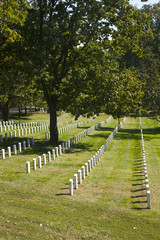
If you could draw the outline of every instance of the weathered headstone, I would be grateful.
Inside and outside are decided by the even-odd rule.
[[[74,174],[74,188],[77,189],[78,189],[78,179],[77,174]]]
[[[21,146],[21,142],[18,143],[18,149],[20,153],[22,151]]]
[[[8,149],[8,157],[11,157],[11,147],[6,148]]]
[[[28,160],[26,163],[26,172],[29,173],[30,173],[30,162]]]
[[[52,149],[52,157],[54,161],[55,159],[55,151],[56,150]]]
[[[72,197],[73,193],[73,179],[70,179],[69,182],[69,193]]]
[[[58,147],[55,147],[56,157],[58,157]]]
[[[40,169],[41,167],[41,156],[38,156],[38,165]]]
[[[88,175],[88,163],[85,163],[85,173],[87,177]]]
[[[46,154],[43,154],[43,164],[46,165]]]
[[[13,146],[13,152],[16,156],[17,152],[17,148],[15,144]]]
[[[33,170],[36,170],[36,158],[33,158]]]
[[[92,161],[88,160],[88,172],[92,171],[91,170],[91,162]]]
[[[51,153],[52,152],[48,151],[48,162],[51,162]]]
[[[86,167],[82,166],[82,179],[85,179],[85,168]]]

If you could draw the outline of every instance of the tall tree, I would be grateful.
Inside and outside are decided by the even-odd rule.
[[[138,10],[143,14],[147,14],[149,18],[150,28],[146,32],[146,37],[141,39],[140,45],[142,46],[141,49],[143,49],[143,54],[137,56],[133,50],[129,49],[120,59],[120,65],[121,69],[126,67],[128,69],[132,69],[134,68],[137,73],[139,78],[143,84],[143,90],[144,92],[142,102],[143,107],[143,111],[147,112],[153,111],[156,115],[160,109],[160,97],[159,99],[160,93],[160,64],[159,66],[160,58],[160,42],[159,40],[160,36],[159,32],[160,26],[160,3],[152,5],[144,5],[142,9]]]
[[[141,34],[138,34],[142,20],[147,22],[146,14],[143,19],[136,22],[135,17],[139,12],[134,13],[135,10],[129,5],[128,0],[109,1],[97,0],[66,0],[48,1],[44,0],[36,1],[30,1],[31,8],[28,13],[28,16],[24,30],[26,43],[24,43],[27,47],[29,54],[35,64],[34,69],[38,88],[42,89],[50,110],[50,120],[51,142],[58,142],[57,120],[56,113],[60,107],[69,106],[64,96],[68,95],[72,99],[80,99],[74,103],[82,105],[77,102],[85,103],[87,98],[89,99],[92,91],[96,93],[96,80],[103,86],[99,79],[104,74],[100,74],[100,70],[107,72],[108,63],[104,57],[102,68],[96,61],[97,68],[94,64],[94,60],[90,61],[90,57],[97,58],[97,54],[89,54],[92,45],[92,52],[98,52],[96,45],[103,44],[104,52],[114,51],[120,54],[129,47],[136,48],[135,50],[140,52],[140,49],[138,40]],[[89,74],[85,77],[86,81],[84,84],[87,85],[87,89],[82,88],[73,90],[71,86],[75,86],[76,79],[75,74],[82,80],[83,73]],[[84,112],[95,110],[96,103],[103,105],[102,97],[96,98],[92,96],[92,104],[86,107],[86,103]],[[88,60],[90,64],[86,64],[86,70],[83,64]],[[78,112],[84,110],[80,106]],[[126,26],[128,30],[126,32],[123,30]],[[81,72],[80,68],[84,69],[84,73]],[[89,76],[92,77],[89,85]],[[82,56],[87,60],[82,61]],[[79,86],[83,85],[79,81]],[[66,89],[70,90],[70,92],[66,92]],[[105,60],[107,64],[105,68]],[[82,73],[80,77],[80,72]],[[107,82],[107,74],[106,79]]]
[[[155,114],[159,114],[160,108],[160,55],[160,3],[152,5],[145,5],[142,9],[142,11],[148,14],[152,14],[152,20],[150,21],[151,25],[151,30],[153,31],[148,32],[149,37],[147,42],[145,44],[145,55],[140,64],[140,70],[139,70],[141,78],[145,79],[144,95],[143,104],[146,111],[151,111],[155,113]]]
[[[34,31],[34,35],[30,35],[29,42],[33,44],[32,46],[28,46],[36,63],[37,71],[36,73],[38,86],[42,89],[50,110],[50,120],[51,142],[58,142],[57,120],[56,113],[59,106],[59,100],[63,92],[62,83],[65,77],[66,78],[72,67],[78,59],[80,51],[85,51],[89,43],[97,40],[101,41],[102,35],[102,30],[110,23],[101,20],[106,19],[107,10],[111,9],[113,7],[111,6],[106,7],[103,2],[94,0],[90,1],[72,1],[74,0],[66,1],[46,1],[42,0],[32,2],[32,7],[29,13],[25,31],[33,33]],[[31,21],[35,23],[32,27],[28,24]],[[108,34],[110,34],[112,30],[108,28]]]
[[[17,68],[17,63],[19,59],[19,55],[17,51],[18,47],[17,42],[21,41],[21,37],[19,29],[24,23],[27,13],[27,0],[9,0],[7,1],[1,1],[0,6],[0,107],[3,114],[4,119],[8,121],[9,105],[9,100],[11,97],[16,96],[17,86],[18,86],[17,81],[22,74]]]

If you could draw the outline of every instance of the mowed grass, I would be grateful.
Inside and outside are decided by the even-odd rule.
[[[159,172],[160,166],[160,126],[154,121],[146,118],[142,118],[142,124],[145,144],[146,158],[151,194],[151,209],[147,209],[146,194],[141,163],[142,159],[142,152],[139,125],[139,118],[127,118],[125,123],[120,131],[115,137],[97,165],[84,180],[78,190],[74,190],[74,195],[69,197],[69,180],[96,152],[117,125],[117,121],[113,119],[101,128],[91,133],[80,141],[72,148],[52,162],[35,171],[31,170],[30,174],[25,173],[25,162],[46,152],[53,147],[48,143],[44,141],[40,143],[37,136],[37,143],[33,149],[29,149],[21,154],[0,161],[1,176],[0,181],[0,193],[1,197],[0,206],[0,239],[72,239],[93,239],[97,240],[108,239],[116,240],[142,239],[147,240],[156,239],[160,239],[160,211],[159,207],[160,203],[160,176]],[[86,128],[99,122],[107,118],[107,115],[101,115],[91,123],[81,128],[75,129],[66,133],[60,137],[60,141],[68,139]]]

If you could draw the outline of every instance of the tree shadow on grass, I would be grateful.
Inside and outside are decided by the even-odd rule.
[[[27,139],[31,139],[32,138],[22,137],[24,138],[20,137],[22,138],[18,137],[14,137],[12,138],[8,138],[8,140],[4,140],[3,143],[0,143],[0,147],[6,149],[7,149],[8,146],[12,146],[11,147],[15,144],[18,144],[19,142],[23,143],[21,142],[26,141],[27,143]]]
[[[140,140],[141,138],[140,129],[127,129],[123,128],[119,130],[118,134],[114,137],[115,140],[119,140],[131,138],[131,139]],[[160,134],[160,127],[155,127],[157,128],[151,128],[143,129],[144,140],[146,141],[150,141],[149,140],[154,138],[154,134],[156,139],[157,137],[156,135]]]
[[[121,140],[130,139],[139,140],[141,139],[140,130],[138,129],[120,129],[114,138],[116,140]]]
[[[46,153],[49,151],[50,151],[56,147],[56,145],[53,146],[51,143],[44,141],[39,141],[35,143],[32,147],[28,148],[25,150],[21,152],[21,155],[35,154],[39,154],[40,155],[44,153],[48,154]]]
[[[94,148],[91,149],[92,146],[93,148],[93,145],[85,143],[77,143],[76,145],[69,149],[64,152],[69,153],[71,153],[72,154],[80,152],[84,151],[83,152],[87,151],[88,152],[97,151],[97,149],[92,149]]]
[[[145,129],[147,128],[143,129],[143,134],[155,135],[160,134],[160,127],[155,127],[157,128],[149,128]]]

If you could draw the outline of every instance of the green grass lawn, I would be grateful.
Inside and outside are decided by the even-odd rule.
[[[78,190],[74,190],[74,196],[69,196],[69,180],[94,155],[117,125],[117,120],[112,119],[101,128],[91,133],[86,137],[82,139],[72,148],[52,162],[35,171],[31,170],[30,174],[25,173],[25,161],[32,161],[32,159],[52,148],[52,146],[44,140],[41,140],[42,136],[37,135],[36,142],[34,148],[29,149],[22,153],[0,161],[0,239],[30,239],[36,240],[61,239],[72,240],[89,239],[101,240],[105,239],[116,240],[120,239],[125,240],[142,239],[147,240],[160,239],[160,174],[160,125],[150,119],[142,118],[142,124],[144,139],[147,166],[151,195],[151,209],[147,209],[146,194],[141,166],[142,156],[142,151],[139,124],[139,118],[127,118],[122,128],[117,134],[96,166],[84,180]],[[64,141],[78,133],[95,124],[107,119],[107,115],[101,115],[89,124],[77,129],[74,129],[60,136],[60,141]]]

